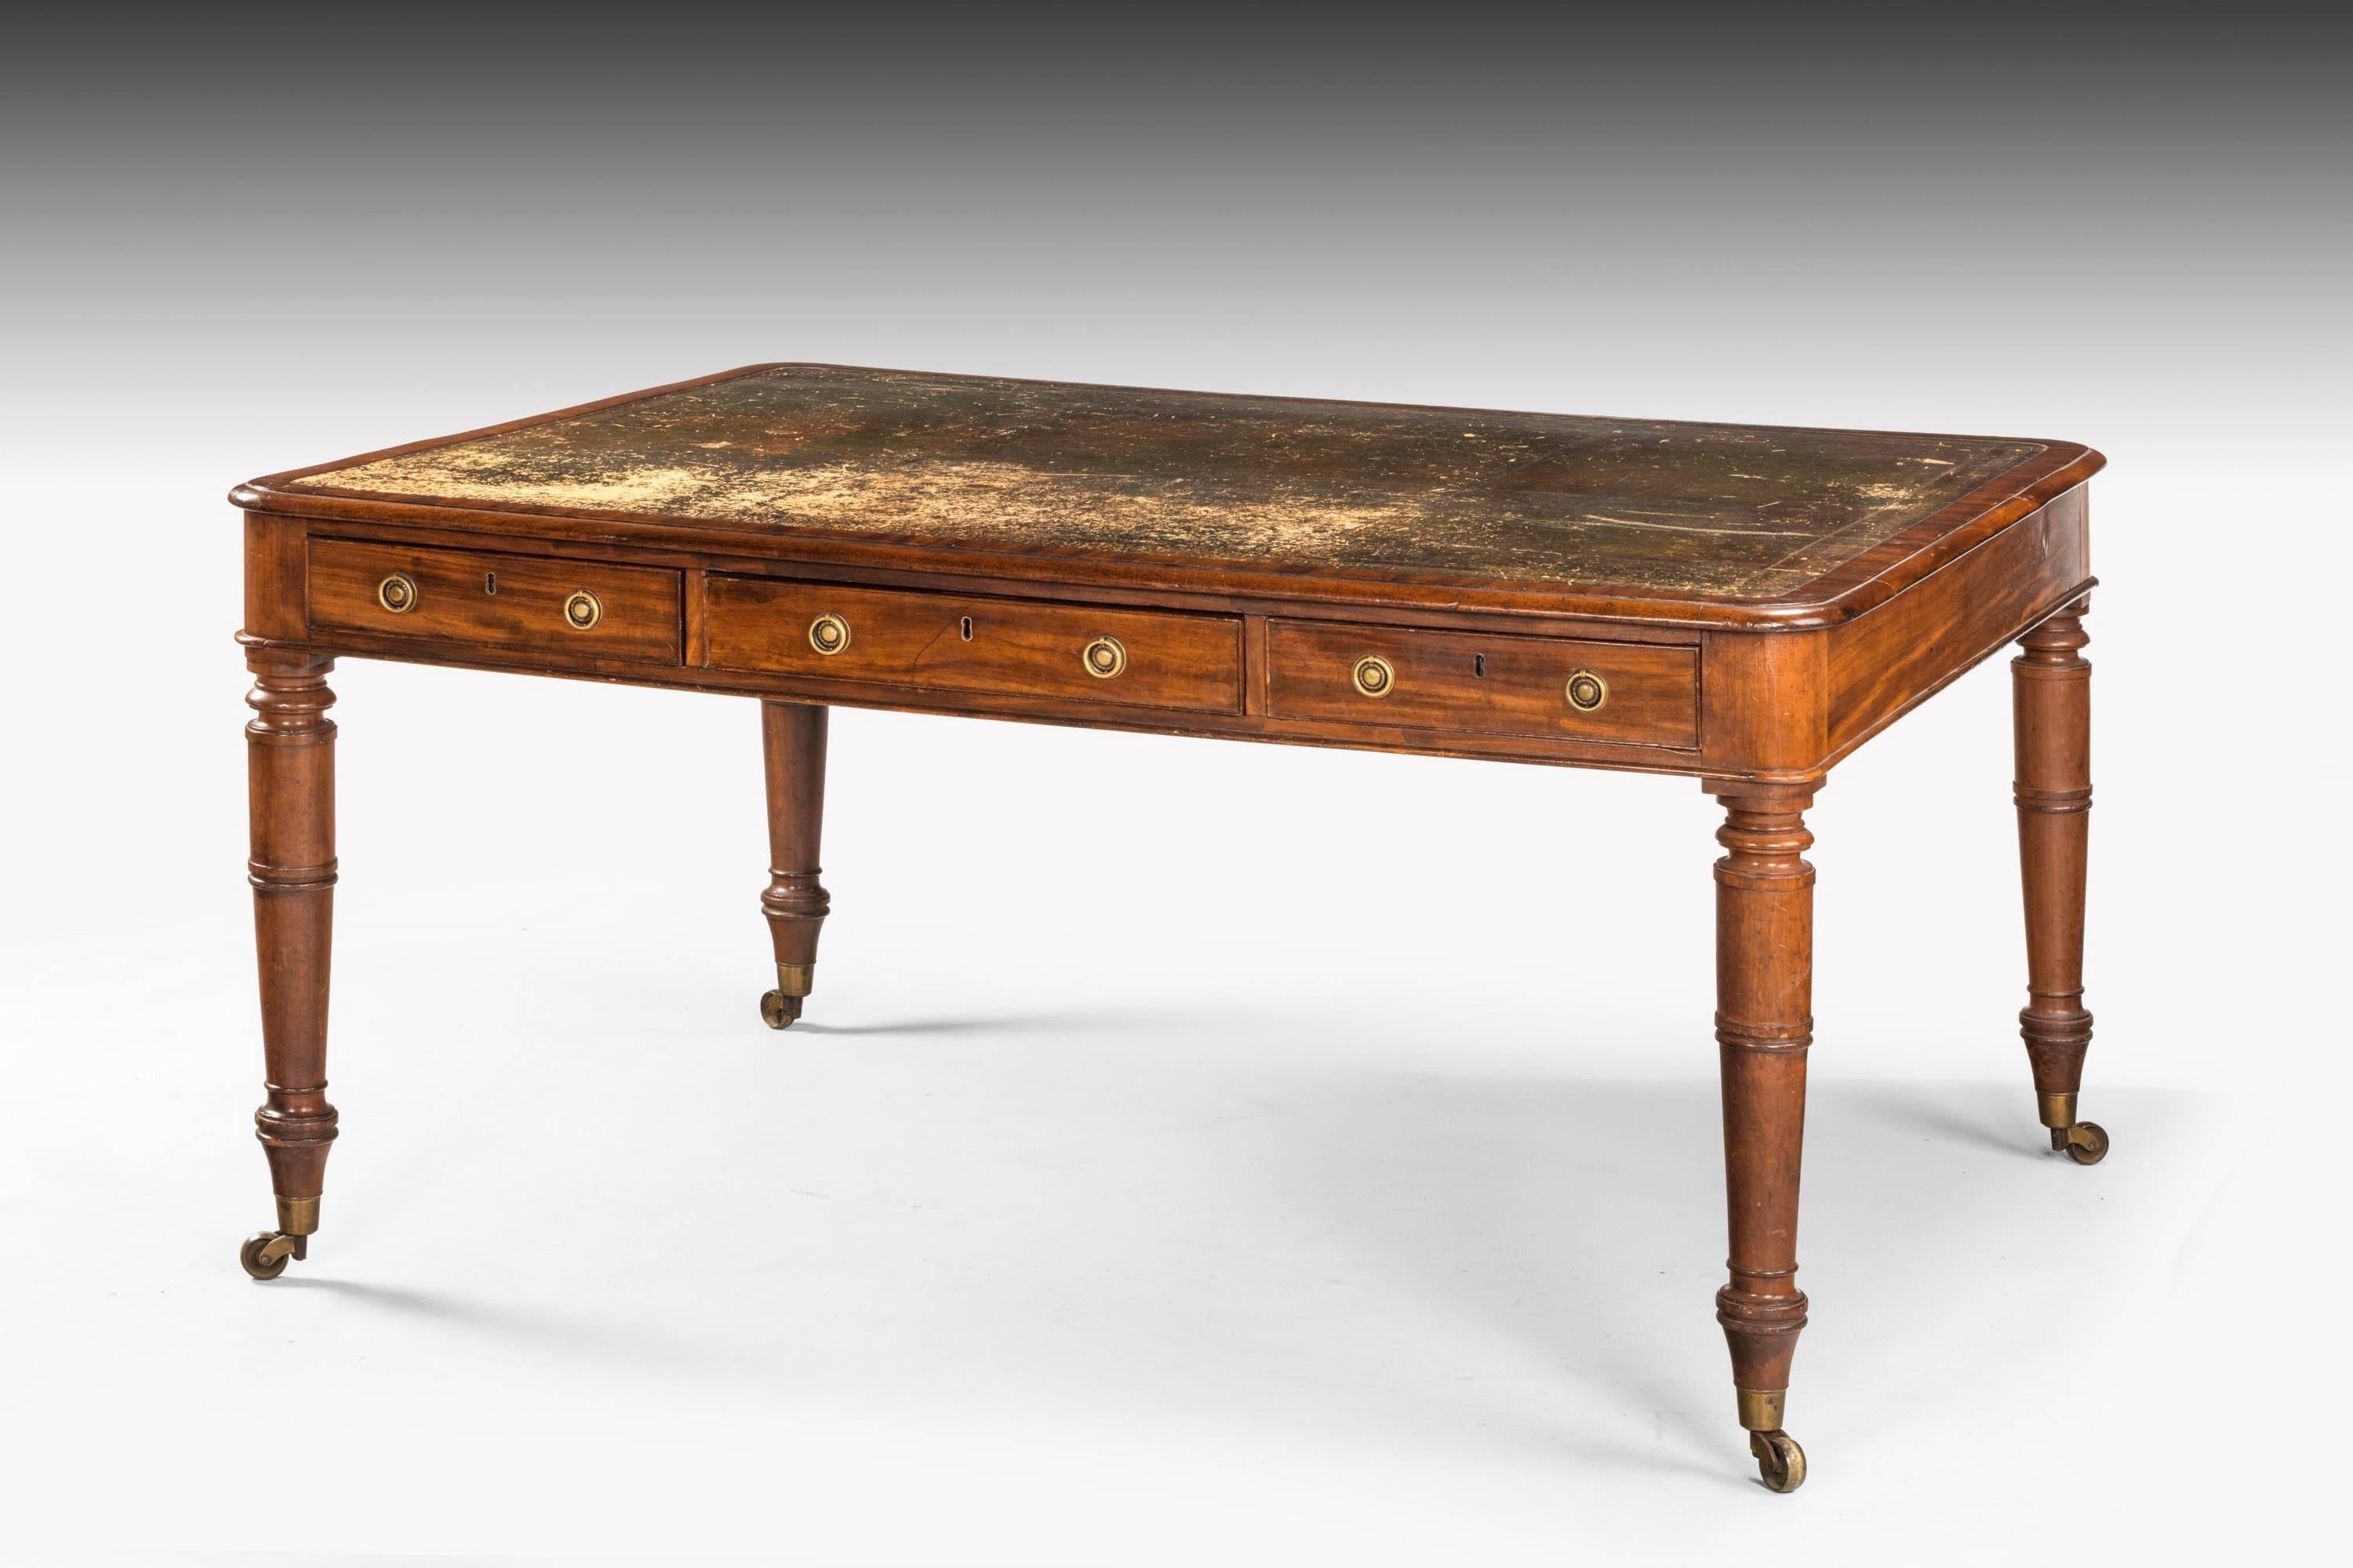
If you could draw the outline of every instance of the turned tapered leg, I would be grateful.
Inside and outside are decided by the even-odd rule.
[[[2082,965],[2091,784],[2089,765],[2090,664],[2080,652],[2089,641],[2081,623],[2088,600],[2078,599],[2019,639],[2024,652],[2012,661],[2016,758],[2015,800],[2018,812],[2031,1001],[2019,1016],[2036,1087],[2041,1122],[2051,1131],[2052,1147],[2083,1164],[2095,1163],[2107,1152],[2108,1137],[2098,1125],[2077,1119],[2082,1065],[2092,1037],[2092,1016],[2084,1007]]]
[[[1810,1017],[1813,868],[1800,857],[1812,840],[1802,821],[1813,787],[1708,780],[1704,788],[1721,799],[1728,814],[1716,837],[1728,853],[1716,862],[1717,1007],[1729,1223],[1728,1283],[1717,1294],[1717,1315],[1730,1346],[1739,1416],[1766,1485],[1776,1492],[1796,1489],[1805,1477],[1804,1454],[1781,1428],[1790,1368],[1809,1303],[1797,1286],[1796,1240]]]
[[[802,1000],[811,992],[818,938],[830,905],[818,877],[828,710],[825,706],[764,700],[762,713],[771,859],[770,879],[760,901],[770,926],[779,983],[762,999],[762,1017],[772,1028],[786,1029],[801,1015]]]
[[[277,1227],[244,1243],[240,1260],[255,1278],[275,1278],[293,1258],[307,1256],[307,1240],[317,1229],[325,1160],[337,1131],[337,1114],[324,1097],[332,894],[336,877],[333,811],[333,723],[324,715],[335,698],[326,683],[332,661],[254,650],[248,657],[256,683],[247,699],[256,716],[248,724],[251,861],[268,1098],[255,1117],[276,1195]]]

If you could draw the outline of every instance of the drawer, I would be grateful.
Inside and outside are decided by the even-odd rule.
[[[1269,629],[1269,711],[1271,717],[1422,727],[1480,735],[1548,736],[1682,748],[1696,747],[1699,653],[1687,647],[1359,627],[1275,620]]]
[[[674,570],[469,551],[438,550],[313,537],[309,546],[308,601],[312,633],[338,630],[521,651],[626,659],[676,665],[681,661],[681,574]]]
[[[1034,695],[1219,713],[1240,711],[1241,676],[1241,624],[1236,617],[1128,610],[913,591],[881,590],[716,574],[705,577],[706,667],[777,673],[938,690]]]

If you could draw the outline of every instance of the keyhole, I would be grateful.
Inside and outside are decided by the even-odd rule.
[[[1483,653],[1474,654],[1473,666],[1474,677],[1483,678],[1485,672],[1485,662]]]
[[[968,641],[973,640],[974,634],[974,624],[971,617],[965,616],[961,619],[960,629],[962,640]]]
[[[498,592],[495,572],[485,573],[484,583],[485,595],[493,596]]]

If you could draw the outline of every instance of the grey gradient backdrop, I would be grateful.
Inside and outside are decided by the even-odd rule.
[[[1702,1558],[1769,1539],[1823,1561],[2010,1557],[2089,1537],[2152,1553],[2295,1524],[2342,1383],[2326,1319],[2340,1286],[2327,1107],[2340,1093],[2338,809],[2348,144],[2342,24],[2265,11],[1662,7],[1612,21],[1449,8],[1333,16],[916,14],[866,24],[582,10],[79,18],[18,26],[0,60],[0,438],[6,454],[5,1063],[0,1542],[30,1552],[283,1550],[1092,1563]],[[1791,1409],[1819,1474],[1786,1504],[1748,1487],[1708,1300],[1721,1248],[1706,969],[1711,810],[1687,784],[846,713],[838,719],[827,867],[838,900],[810,1028],[777,1041],[750,1018],[765,965],[754,720],[743,703],[347,664],[335,1089],[345,1118],[315,1261],[262,1294],[227,1259],[268,1204],[245,1125],[259,1074],[245,923],[236,528],[221,493],[241,477],[768,357],[1562,411],[2066,436],[2110,454],[2094,491],[2098,700],[2090,1101],[2118,1152],[2093,1172],[2037,1160],[2021,1051],[2005,681],[1981,671],[1841,768],[1818,810],[1821,956],[1804,1262],[1816,1305]]]

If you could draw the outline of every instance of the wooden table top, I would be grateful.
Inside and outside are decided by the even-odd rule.
[[[1388,583],[1794,608],[1884,598],[1914,575],[2088,477],[2104,461],[2084,446],[2058,441],[1683,423],[1199,394],[791,364],[761,366],[256,482],[235,493],[240,505],[353,517],[429,518],[438,510],[720,534],[736,550],[789,552],[819,542],[886,544],[937,551]]]

